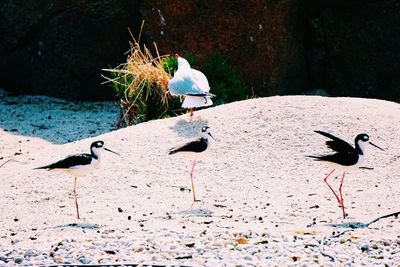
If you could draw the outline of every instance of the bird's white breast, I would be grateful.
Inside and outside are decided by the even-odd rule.
[[[200,152],[185,151],[181,151],[172,155],[175,155],[186,158],[193,160],[201,159],[202,158],[206,156],[207,153],[208,155],[208,148],[207,150]]]
[[[68,169],[63,169],[63,171],[73,176],[84,176],[86,175],[98,167],[100,163],[100,161],[99,159],[97,160],[93,158],[90,164],[86,165],[79,165],[72,167]]]
[[[342,165],[332,162],[326,161],[326,162],[330,168],[331,168],[339,170],[346,171],[358,169],[361,165],[364,159],[364,155],[358,155],[358,160],[356,164],[350,166],[346,166]]]

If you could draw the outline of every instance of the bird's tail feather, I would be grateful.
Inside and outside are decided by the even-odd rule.
[[[51,165],[45,165],[47,166],[43,166],[34,168],[35,169],[47,169],[51,168]]]
[[[168,151],[168,155],[175,154],[176,152],[175,148],[176,147],[172,148]]]
[[[313,158],[315,160],[320,160],[321,159],[320,156],[318,156],[306,155],[306,157]]]
[[[217,96],[209,92],[203,92],[205,93],[197,94],[193,94],[189,93],[184,95],[191,96],[196,96],[201,97],[199,96],[204,97],[215,97]]]

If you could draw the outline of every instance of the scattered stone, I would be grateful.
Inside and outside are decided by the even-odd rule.
[[[32,257],[36,254],[31,250],[27,250],[24,254],[24,258],[26,258],[24,259]]]
[[[83,264],[89,264],[92,260],[92,259],[84,257],[80,257],[79,260],[80,263]]]
[[[368,244],[363,244],[360,248],[362,252],[369,252],[370,249]]]
[[[241,237],[235,241],[239,244],[248,244],[248,240],[246,238],[242,237]]]
[[[54,262],[58,264],[62,264],[64,262],[62,258],[59,256],[55,256],[54,258]]]
[[[17,264],[21,264],[23,261],[23,259],[19,257],[16,257],[14,260],[15,263]]]
[[[292,259],[295,263],[296,262],[299,260],[300,260],[301,257],[299,256],[293,256]]]
[[[191,259],[192,257],[192,255],[180,255],[174,258],[178,260],[183,259]]]
[[[136,247],[138,248],[134,248],[133,251],[133,252],[138,253],[142,252],[144,249],[143,247]]]
[[[249,255],[247,255],[243,258],[248,261],[253,261],[253,257]]]
[[[189,243],[185,244],[185,246],[191,248],[195,246],[195,243]]]

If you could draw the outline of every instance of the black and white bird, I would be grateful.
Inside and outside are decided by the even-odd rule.
[[[196,160],[204,156],[208,150],[210,146],[215,140],[210,131],[210,129],[207,125],[202,127],[201,135],[199,138],[180,146],[173,148],[169,150],[169,155],[175,154],[183,156],[193,160],[193,163],[190,175],[192,187],[193,198],[194,202],[198,201],[196,198],[194,185],[193,178],[193,174]]]
[[[326,146],[336,152],[333,154],[317,156],[308,156],[318,161],[322,161],[328,164],[333,170],[323,179],[335,196],[338,202],[342,209],[344,219],[348,215],[345,213],[344,198],[343,200],[342,189],[343,183],[346,171],[357,169],[362,163],[364,159],[365,155],[365,151],[364,144],[367,142],[381,150],[384,151],[383,149],[369,141],[369,137],[366,133],[357,135],[355,139],[355,147],[351,146],[350,144],[343,140],[328,133],[321,131],[314,131],[320,134],[331,139],[332,140],[326,141]],[[341,182],[339,188],[339,197],[332,188],[327,181],[328,177],[337,169],[343,171]]]
[[[100,163],[102,156],[102,152],[105,150],[113,153],[119,155],[119,154],[111,150],[104,147],[104,141],[97,141],[92,143],[90,148],[91,154],[82,154],[72,155],[65,158],[54,163],[45,166],[34,168],[37,169],[46,169],[50,171],[54,170],[58,171],[62,171],[75,177],[73,191],[75,199],[77,218],[80,219],[79,213],[79,209],[77,201],[76,186],[77,177],[84,176],[98,167]]]
[[[173,77],[168,84],[169,91],[172,96],[184,96],[184,100],[182,104],[183,108],[190,108],[190,118],[194,117],[193,116],[193,108],[208,106],[213,104],[211,97],[216,96],[210,93],[209,94],[210,88],[207,77],[201,72],[195,69],[192,69],[190,65],[187,60],[183,58],[176,54],[177,59],[178,63],[178,68]]]

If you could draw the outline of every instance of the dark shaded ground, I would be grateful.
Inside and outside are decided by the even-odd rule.
[[[113,130],[119,113],[119,108],[114,102],[72,102],[54,98],[41,96],[19,96],[17,97],[2,97],[0,100],[0,128],[18,135],[33,136],[42,138],[57,144],[61,144],[99,135]]]

